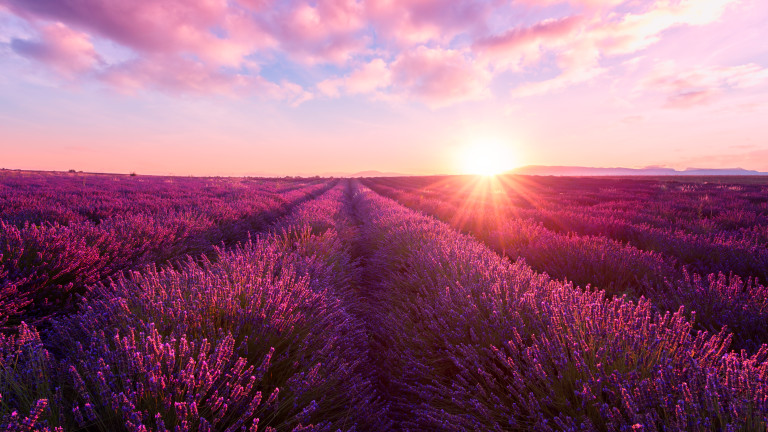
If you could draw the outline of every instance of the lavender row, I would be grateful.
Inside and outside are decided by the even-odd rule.
[[[611,216],[635,224],[696,234],[712,232],[721,233],[735,233],[738,237],[743,232],[768,225],[768,184],[765,177],[747,178],[743,177],[673,178],[605,178],[498,176],[490,182],[475,177],[457,176],[439,176],[377,179],[377,182],[412,192],[416,191],[423,196],[464,202],[476,196],[481,183],[494,183],[507,202],[520,209],[540,209],[556,211],[565,208],[581,209],[602,216]],[[762,241],[768,241],[767,231],[762,229]]]
[[[72,223],[90,221],[96,224],[115,215],[146,213],[160,215],[204,208],[208,217],[224,220],[230,218],[238,219],[253,212],[248,207],[258,205],[253,196],[269,197],[270,201],[326,181],[319,179],[285,179],[169,177],[112,175],[79,173],[25,172],[3,171],[0,175],[0,220],[22,228],[26,223],[39,225],[45,223],[63,225]]]
[[[88,220],[70,220],[65,224],[45,222],[38,224],[25,223],[20,227],[4,220],[0,221],[0,325],[7,321],[12,325],[22,320],[34,322],[66,309],[74,294],[83,294],[87,286],[106,279],[125,269],[136,269],[149,264],[162,263],[184,255],[210,252],[215,245],[245,240],[249,232],[263,229],[267,223],[287,211],[295,204],[320,193],[331,185],[326,182],[317,182],[288,190],[282,194],[265,192],[251,187],[265,183],[263,179],[251,185],[245,180],[241,181],[245,186],[234,181],[227,182],[234,192],[227,192],[227,185],[211,188],[207,179],[198,179],[197,183],[183,182],[186,193],[166,199],[165,178],[151,178],[138,187],[141,200],[117,187],[99,192],[89,199],[94,206],[104,206],[101,193],[113,199],[112,214],[95,222]],[[27,190],[18,192],[18,197],[28,195],[27,208],[30,212],[45,213],[50,202],[43,198],[34,200],[33,176]],[[66,181],[48,195],[66,205],[78,191],[66,189],[71,186]],[[109,187],[108,179],[96,176],[101,182],[97,185]],[[159,207],[151,205],[153,195],[158,195]],[[52,177],[65,180],[65,176]]]
[[[651,299],[654,305],[662,310],[675,311],[682,305],[689,311],[696,311],[697,328],[716,331],[727,327],[735,333],[734,347],[754,350],[768,341],[768,288],[752,280],[718,273],[701,276],[683,267],[673,258],[654,251],[647,251],[603,237],[559,233],[548,230],[542,224],[510,216],[496,210],[494,202],[459,207],[433,200],[420,200],[414,195],[376,183],[368,182],[375,190],[397,199],[410,207],[424,211],[450,223],[455,227],[471,233],[498,252],[513,258],[522,258],[535,269],[558,279],[571,281],[582,286],[595,286],[613,295],[628,295],[633,298],[645,297]]]
[[[642,250],[659,252],[701,274],[733,272],[744,277],[757,277],[764,281],[768,280],[768,207],[765,202],[753,203],[749,199],[757,200],[761,193],[768,193],[765,185],[717,185],[639,180],[591,179],[559,179],[554,186],[545,187],[552,179],[534,179],[522,177],[502,177],[491,180],[451,177],[434,179],[432,183],[410,179],[376,179],[376,187],[389,187],[407,193],[404,199],[415,200],[433,214],[447,214],[454,211],[453,207],[492,206],[493,214],[503,217],[530,220],[534,225],[543,224],[545,228],[562,234],[575,233],[580,235],[601,236],[628,243]]]
[[[346,309],[361,326],[362,332],[356,343],[364,350],[364,356],[360,360],[362,367],[360,372],[371,384],[371,392],[383,406],[378,416],[377,430],[397,430],[397,414],[391,413],[392,397],[386,383],[391,372],[381,362],[381,352],[387,336],[380,334],[384,328],[380,322],[384,318],[380,312],[385,305],[379,304],[375,294],[375,287],[371,286],[371,279],[376,278],[377,270],[369,265],[370,253],[369,246],[361,226],[364,219],[358,182],[343,179],[340,184],[318,199],[304,203],[273,228],[273,232],[280,234],[282,239],[295,241],[313,233],[324,239],[324,244],[309,248],[301,247],[305,254],[321,258],[335,279],[334,286],[345,289],[336,293]],[[308,244],[302,240],[296,244]]]
[[[217,248],[215,259],[191,260],[180,267],[129,273],[108,286],[100,284],[75,315],[56,320],[45,345],[33,328],[22,325],[17,337],[3,337],[0,343],[0,429],[17,431],[32,423],[37,430],[56,429],[176,431],[191,430],[271,431],[380,430],[388,428],[384,407],[365,374],[367,354],[362,324],[350,313],[340,295],[350,291],[355,264],[348,262],[348,248],[339,241],[335,225],[327,222],[339,220],[341,185],[322,196],[299,206],[295,212],[277,223],[272,233],[226,251]]]
[[[336,294],[350,308],[354,308],[352,291],[360,282],[361,265],[352,250],[357,234],[351,222],[348,212],[347,203],[350,184],[349,180],[342,180],[331,189],[316,199],[305,201],[284,217],[268,228],[272,238],[284,243],[286,248],[296,249],[306,256],[322,262],[322,267],[330,270],[325,276],[328,283],[338,288]]]
[[[581,290],[536,273],[522,262],[512,263],[470,237],[456,233],[448,226],[368,191],[361,194],[367,218],[363,227],[372,255],[369,264],[373,273],[383,317],[381,334],[388,335],[382,368],[389,372],[404,430],[545,430],[764,430],[768,421],[768,347],[763,346],[754,356],[728,352],[730,337],[725,333],[692,332],[692,325],[682,312],[658,314],[646,299],[635,302],[622,298],[608,299],[603,291]]]
[[[767,225],[754,227],[736,232],[720,232],[690,233],[681,230],[677,231],[632,223],[613,215],[609,216],[601,215],[584,208],[569,208],[556,210],[517,211],[517,216],[541,223],[549,230],[562,233],[573,233],[590,236],[603,236],[630,244],[642,250],[658,252],[676,259],[697,273],[733,272],[748,277],[757,277],[764,281],[768,281],[768,251],[765,234]]]

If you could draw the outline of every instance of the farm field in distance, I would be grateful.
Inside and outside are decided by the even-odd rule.
[[[344,178],[176,177],[17,171],[0,170],[0,431],[753,431],[768,430],[768,177],[546,177],[513,175]]]

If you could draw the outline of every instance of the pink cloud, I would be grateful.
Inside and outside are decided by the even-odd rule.
[[[368,94],[378,98],[390,100],[418,100],[433,108],[437,108],[469,100],[475,100],[489,96],[488,84],[492,75],[483,67],[465,53],[454,50],[437,49],[422,46],[405,52],[388,65],[383,59],[375,59],[365,64],[343,77],[324,80],[318,84],[318,91],[329,97],[338,97],[344,94]],[[381,94],[385,89],[389,94]]]
[[[195,93],[204,94],[215,93],[228,95],[234,97],[258,97],[276,100],[281,100],[293,105],[297,105],[312,98],[311,94],[296,84],[285,82],[278,84],[270,82],[258,76],[226,73],[200,62],[173,56],[148,56],[109,67],[100,73],[100,79],[124,93],[132,94],[149,89],[154,89],[172,93]]]
[[[713,89],[705,89],[703,90],[699,90],[685,91],[673,94],[668,97],[665,107],[672,108],[688,108],[708,103],[715,97],[716,93]]]
[[[192,40],[200,38],[200,28],[207,29],[218,21],[218,17],[226,10],[225,3],[209,1],[177,1],[153,2],[122,0],[113,1],[99,0],[41,0],[32,2],[17,0],[8,0],[7,3],[15,10],[26,16],[38,16],[44,18],[66,21],[95,31],[122,44],[144,51],[171,51],[190,44]]]
[[[34,41],[23,39],[12,39],[11,44],[12,49],[18,54],[31,59],[45,63],[65,76],[70,77],[89,70],[101,61],[92,44],[88,35],[73,30],[60,23],[56,23],[40,28],[40,40]]]
[[[575,30],[582,20],[580,16],[570,16],[562,19],[548,19],[526,28],[514,28],[503,34],[481,39],[474,44],[478,48],[494,52],[508,53],[517,49],[521,46],[533,43],[554,39],[556,40],[568,35]]]
[[[309,63],[322,62],[331,62],[342,63],[351,59],[353,55],[364,51],[368,38],[360,32],[366,27],[361,4],[353,0],[320,1],[315,5],[305,2],[290,2],[290,7],[286,9],[278,8],[276,12],[266,14],[262,19],[264,27],[269,29],[270,33],[275,36],[285,51],[295,58]]]
[[[662,0],[647,3],[643,12],[622,13],[599,11],[588,17],[571,17],[558,20],[546,20],[528,28],[511,30],[503,34],[479,40],[474,47],[489,57],[492,64],[503,69],[518,66],[522,58],[528,66],[545,52],[554,56],[561,71],[559,76],[545,81],[524,83],[512,92],[512,96],[526,96],[548,93],[589,81],[603,74],[609,70],[600,64],[600,60],[611,56],[635,54],[659,41],[665,31],[678,26],[702,26],[716,21],[735,0],[714,0],[704,3],[692,0],[682,0],[674,3]],[[691,96],[681,98],[677,106],[681,105],[683,100],[691,102],[710,100],[702,95],[694,97],[690,90]],[[612,2],[580,2],[581,5],[608,7]]]
[[[366,39],[359,33],[366,25],[362,5],[354,0],[341,0],[317,2],[301,1],[245,0],[168,0],[160,1],[122,0],[37,0],[33,2],[22,0],[0,0],[21,16],[31,20],[57,20],[102,36],[141,53],[158,54],[192,54],[204,61],[218,65],[237,66],[243,63],[248,55],[258,50],[280,47],[292,57],[309,62],[343,62],[366,47]]]
[[[248,76],[235,72],[243,69],[258,70],[258,66],[247,58],[254,50],[274,46],[276,41],[256,24],[246,9],[224,0],[167,0],[163,1],[105,0],[43,0],[32,2],[17,0],[0,0],[12,11],[36,27],[50,20],[59,20],[94,35],[111,40],[131,49],[136,56],[131,60],[109,65],[104,62],[87,61],[98,57],[87,35],[69,30],[69,35],[44,33],[42,42],[16,41],[16,53],[43,60],[60,71],[66,68],[66,73],[96,76],[124,93],[149,88],[173,92],[181,91],[234,94],[238,88],[259,82],[262,88],[265,81],[257,76]],[[58,23],[56,27],[44,26],[62,33],[65,24]],[[224,72],[223,66],[229,68],[232,72]],[[250,4],[248,8],[255,8],[257,4]]]
[[[655,67],[642,83],[642,90],[653,93],[661,93],[666,94],[666,100],[665,106],[671,108],[688,108],[712,102],[717,96],[726,92],[762,86],[768,82],[768,69],[755,64],[749,64],[734,66],[717,66],[686,68],[681,67],[672,62],[662,62]]]
[[[728,6],[735,4],[738,0],[709,0],[705,2],[697,0],[682,0],[674,3],[664,0],[658,0],[643,13],[629,13],[607,23],[595,25],[592,31],[592,37],[603,53],[607,55],[616,55],[632,53],[647,48],[660,40],[664,31],[677,26],[700,26],[709,24],[714,22],[722,16]]]
[[[537,82],[528,82],[512,90],[511,95],[514,97],[523,97],[554,93],[568,87],[585,83],[605,73],[605,69],[597,67],[575,67],[568,69],[556,77],[551,79]]]
[[[239,90],[247,90],[254,85],[245,76],[225,74],[210,68],[200,62],[173,56],[147,56],[115,65],[106,68],[101,74],[101,79],[125,93],[132,93],[149,88],[155,88],[177,93],[185,92],[200,93],[226,93],[233,94]]]
[[[364,2],[367,16],[376,29],[380,33],[387,39],[401,45],[418,44],[433,40],[448,42],[460,32],[482,26],[493,7],[495,2],[486,2],[478,0],[455,0],[448,2],[441,0],[369,0]]]
[[[355,70],[346,77],[333,79],[324,80],[318,84],[318,89],[327,96],[332,97],[336,97],[340,96],[342,88],[346,94],[368,94],[373,93],[379,89],[384,88],[389,86],[391,82],[391,72],[385,61],[381,59],[375,59],[370,62]]]
[[[502,34],[480,39],[473,44],[473,50],[488,55],[497,66],[508,65],[515,67],[522,61],[530,64],[539,60],[542,52],[541,47],[552,48],[561,44],[575,33],[585,20],[579,16],[571,16],[559,19],[548,19],[529,27],[514,28]]]
[[[341,96],[341,89],[344,84],[344,78],[334,78],[332,79],[327,79],[322,81],[317,84],[317,88],[322,95],[333,98],[337,98]]]
[[[489,96],[488,84],[492,75],[483,67],[459,51],[434,49],[421,46],[416,49],[405,52],[391,64],[392,76],[392,82],[398,92],[402,92],[423,102],[432,107],[439,107],[463,101],[483,98]]]
[[[111,0],[38,0],[34,1],[14,0],[1,0],[18,15],[31,21],[46,20],[60,21],[70,26],[107,38],[141,53],[192,54],[206,61],[220,65],[236,66],[254,49],[267,46],[273,43],[270,37],[245,18],[247,14],[237,8],[231,7],[226,0],[169,0],[161,1]]]
[[[551,5],[566,4],[591,8],[608,8],[617,6],[627,2],[627,0],[519,0],[521,3],[538,7]]]
[[[386,63],[381,59],[376,59],[365,65],[360,69],[353,72],[346,81],[345,86],[349,92],[354,94],[359,93],[368,93],[374,91],[375,89],[388,86],[391,80],[391,73]]]
[[[16,33],[12,49],[20,55],[39,60],[67,76],[96,76],[120,88],[159,88],[167,85],[167,90],[200,92],[209,83],[210,92],[232,92],[242,80],[264,81],[258,74],[290,69],[306,85],[329,97],[351,94],[413,98],[435,107],[490,95],[489,81],[506,73],[545,71],[551,77],[553,59],[560,74],[544,81],[527,75],[511,95],[522,96],[552,92],[595,79],[612,69],[603,62],[619,55],[636,55],[659,41],[667,30],[680,26],[701,26],[717,21],[735,0],[523,0],[511,3],[498,0],[180,0],[0,0],[0,6],[33,27],[42,29],[39,40]],[[110,65],[106,39],[131,51]],[[332,78],[319,66],[331,63],[337,71]],[[747,70],[739,82],[763,79]],[[701,88],[685,88],[668,94],[692,94]],[[556,13],[556,18],[537,18],[549,12]],[[692,96],[680,100],[698,100]]]

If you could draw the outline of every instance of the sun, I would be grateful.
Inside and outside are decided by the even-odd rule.
[[[515,167],[515,161],[509,148],[497,141],[491,140],[485,140],[469,144],[464,150],[460,158],[460,162],[462,166],[462,170],[465,174],[469,174],[487,176],[495,176],[511,169]]]

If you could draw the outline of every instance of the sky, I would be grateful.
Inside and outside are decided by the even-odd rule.
[[[466,173],[476,156],[494,159],[503,169],[526,165],[566,165],[637,168],[646,166],[768,169],[768,1],[760,0],[171,0],[0,0],[0,168],[187,175],[310,175],[375,170],[419,175]]]

